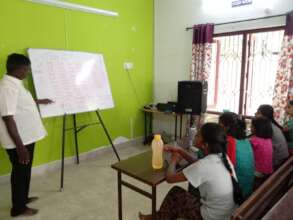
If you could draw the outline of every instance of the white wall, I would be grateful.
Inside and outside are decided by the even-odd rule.
[[[189,80],[189,73],[191,57],[192,31],[185,31],[185,28],[195,24],[208,23],[220,23],[267,16],[283,14],[289,11],[293,10],[293,0],[253,0],[253,4],[236,8],[231,7],[232,0],[155,0],[155,53],[154,60],[155,66],[154,75],[154,102],[177,101],[177,80]],[[242,29],[250,29],[260,27],[277,26],[285,23],[285,17],[280,17],[273,19],[267,19],[251,22],[240,23],[215,27],[215,33],[232,31]],[[171,132],[172,123],[167,119],[159,119],[154,122],[155,130],[164,130]]]

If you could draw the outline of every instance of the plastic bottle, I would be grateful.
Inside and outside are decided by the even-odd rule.
[[[163,166],[163,142],[161,138],[161,135],[157,134],[154,137],[154,138],[151,145],[152,149],[152,167],[155,169],[161,169]]]
[[[197,129],[195,124],[193,124],[189,129],[189,147],[192,147],[193,145],[194,139],[197,132]]]

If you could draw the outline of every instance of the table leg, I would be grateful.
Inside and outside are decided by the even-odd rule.
[[[150,117],[149,130],[149,134],[152,135],[153,133],[153,113],[150,113]]]
[[[156,220],[156,186],[152,186],[152,218],[155,220]]]
[[[118,219],[121,220],[122,220],[122,192],[121,177],[121,173],[122,172],[118,171]]]
[[[175,142],[177,139],[177,115],[175,115]]]
[[[144,145],[147,144],[147,138],[148,134],[147,127],[147,112],[144,112],[144,132],[145,130],[144,144],[143,142]]]
[[[180,114],[180,138],[182,138],[182,114]]]

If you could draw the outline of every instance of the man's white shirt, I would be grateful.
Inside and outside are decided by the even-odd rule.
[[[4,122],[2,118],[4,116],[13,116],[16,123],[17,128],[22,141],[24,145],[27,145],[43,139],[47,134],[42,122],[37,106],[30,93],[23,85],[21,80],[6,74],[0,82],[0,142],[2,146],[7,149],[12,149],[16,147],[9,135]]]

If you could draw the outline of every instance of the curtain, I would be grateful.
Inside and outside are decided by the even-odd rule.
[[[293,11],[288,13],[286,17],[286,21],[285,32],[281,50],[276,79],[275,83],[273,101],[273,105],[275,112],[275,119],[281,124],[283,124],[287,116],[285,110],[286,105],[289,100],[293,100]]]
[[[195,25],[193,28],[193,33],[192,54],[192,59],[190,77],[191,80],[208,80],[209,75],[211,67],[212,44],[213,39],[214,25],[215,24],[201,24],[199,25]]]

